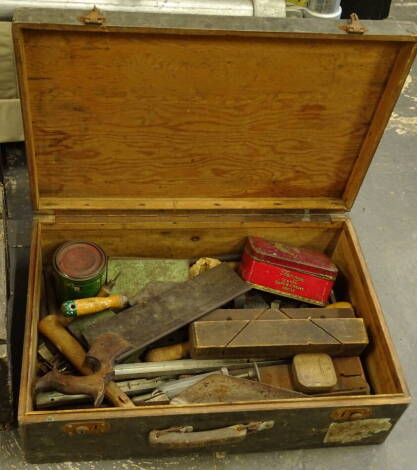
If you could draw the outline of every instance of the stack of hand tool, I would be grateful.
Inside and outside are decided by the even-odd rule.
[[[38,352],[38,378],[34,387],[36,409],[111,406],[127,408],[149,404],[175,404],[285,399],[312,396],[370,394],[360,356],[368,342],[365,325],[348,302],[336,302],[333,286],[337,269],[324,255],[259,239],[248,239],[242,265],[239,254],[224,258],[204,258],[193,260],[154,260],[123,258],[105,260],[107,276],[111,275],[111,281],[105,283],[102,262],[90,261],[100,267],[100,285],[97,272],[93,272],[96,291],[96,297],[62,298],[62,292],[89,291],[77,277],[68,257],[59,266],[59,274],[46,265],[44,278],[47,313],[38,323],[42,338]],[[101,257],[103,252],[97,245],[91,244]],[[267,287],[276,281],[278,292]],[[86,263],[77,260],[79,266],[86,270]],[[64,268],[71,272],[71,278],[67,280]],[[300,283],[305,287],[302,293],[296,288]],[[308,270],[301,269],[307,263]]]

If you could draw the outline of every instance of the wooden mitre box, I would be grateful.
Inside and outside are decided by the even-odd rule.
[[[171,455],[182,452],[213,450],[239,452],[380,443],[385,439],[411,400],[354,228],[348,216],[415,56],[417,39],[415,26],[408,23],[364,21],[364,34],[348,34],[340,21],[103,12],[93,17],[81,10],[23,9],[16,12],[14,30],[35,218],[31,248],[30,273],[19,408],[19,423],[26,457],[30,462],[130,457],[134,455]],[[68,240],[89,240],[102,246],[108,255],[165,258],[193,258],[242,252],[249,235],[322,252],[336,264],[344,287],[344,298],[352,303],[358,317],[363,318],[371,342],[361,357],[372,392],[368,395],[299,398],[251,402],[138,406],[132,411],[115,407],[39,411],[34,408],[31,391],[35,380],[42,273],[57,246]],[[156,430],[193,429],[156,447],[151,440]],[[217,439],[224,429],[240,434],[232,439]]]

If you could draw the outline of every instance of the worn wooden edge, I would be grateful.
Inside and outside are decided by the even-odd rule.
[[[352,247],[351,251],[356,263],[362,273],[363,277],[366,281],[363,286],[367,293],[369,299],[372,304],[387,345],[387,352],[394,366],[403,394],[411,400],[409,389],[400,363],[399,358],[387,325],[380,302],[379,300],[370,274],[361,248],[360,243],[352,222],[350,219],[346,219],[344,228],[344,232],[348,241]]]
[[[42,8],[17,8],[13,20],[22,27],[34,29],[73,29],[77,27],[85,31],[106,32],[114,31],[151,32],[174,34],[213,34],[234,35],[249,34],[287,38],[297,37],[322,39],[333,39],[355,41],[371,40],[376,41],[417,41],[417,30],[415,24],[411,22],[373,21],[362,21],[368,30],[362,35],[348,34],[339,27],[347,23],[342,20],[328,20],[311,19],[304,21],[294,18],[228,17],[224,16],[150,13],[141,13],[106,11],[102,11],[106,19],[106,23],[100,26],[83,24],[80,19],[88,10],[66,10]]]
[[[343,216],[331,217],[327,214],[258,214],[240,214],[196,212],[180,214],[176,212],[152,214],[148,213],[135,213],[117,213],[79,213],[70,215],[59,213],[55,215],[40,215],[39,219],[47,230],[58,231],[65,227],[79,228],[104,226],[109,229],[121,228],[125,230],[143,228],[197,228],[212,227],[214,223],[221,223],[222,228],[232,228],[236,226],[255,227],[286,227],[290,225],[295,228],[325,228],[337,230],[341,228],[344,220]]]
[[[327,211],[344,211],[348,208],[342,199],[329,197],[285,198],[183,198],[174,199],[170,198],[97,198],[44,197],[40,197],[37,208],[41,211],[51,210],[193,210],[228,209],[234,210],[245,209],[249,210],[254,209],[262,210],[285,209],[303,210],[308,209],[312,210],[316,209]],[[31,159],[35,159],[33,153]]]
[[[46,421],[89,420],[149,417],[159,416],[180,415],[238,412],[263,411],[280,411],[296,409],[330,409],[348,407],[374,407],[382,405],[387,406],[403,405],[407,406],[410,402],[410,397],[398,394],[390,395],[366,395],[347,397],[339,396],[331,397],[297,398],[251,402],[238,402],[231,404],[204,404],[144,406],[133,409],[107,408],[93,409],[49,411],[39,411],[27,413],[19,418],[20,424],[42,423]]]
[[[20,421],[25,414],[33,410],[32,394],[30,389],[30,385],[34,376],[37,357],[37,326],[39,313],[40,297],[40,289],[41,243],[41,224],[35,219],[33,223],[31,242],[31,253],[29,263],[29,268],[27,300],[23,350],[18,412],[18,421]]]
[[[23,122],[27,160],[29,171],[30,187],[32,203],[34,209],[39,208],[39,190],[37,168],[35,157],[35,148],[33,135],[31,111],[30,98],[30,94],[28,88],[28,81],[23,79],[27,76],[25,49],[22,30],[12,25],[12,29],[17,73],[20,96],[21,107]]]
[[[417,45],[416,43],[402,45],[397,56],[388,81],[377,105],[366,136],[364,140],[344,191],[343,198],[348,210],[352,207],[382,137],[396,103],[417,53]]]

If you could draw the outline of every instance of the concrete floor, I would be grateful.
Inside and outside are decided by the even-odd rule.
[[[417,66],[408,78],[402,94],[352,212],[352,216],[395,344],[412,394],[417,394],[417,369],[415,365],[414,347],[417,343],[417,325],[414,299],[417,276],[417,162],[415,149],[417,141]],[[73,463],[69,462],[51,465],[30,465],[25,463],[14,430],[0,432],[0,467],[7,469],[55,469],[59,470],[126,469],[150,470],[169,469],[250,469],[255,467],[300,470],[315,470],[337,468],[346,470],[355,469],[402,470],[416,468],[417,454],[417,405],[413,403],[392,432],[386,443],[380,446],[371,446],[336,448],[218,456],[194,454],[186,457],[159,459],[140,459],[117,461]],[[417,20],[417,3],[395,0],[391,10],[391,17],[403,20]],[[25,240],[20,239],[19,231],[14,231],[15,241],[26,257]]]

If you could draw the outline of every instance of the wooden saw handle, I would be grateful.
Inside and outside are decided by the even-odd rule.
[[[329,309],[335,308],[339,308],[341,309],[346,308],[353,309],[353,307],[351,303],[344,301],[340,301],[342,302],[336,302],[323,307]]]
[[[85,360],[86,354],[83,348],[78,342],[66,329],[62,324],[57,315],[48,315],[41,320],[38,325],[38,330],[54,344],[57,348],[71,363],[82,375],[89,375],[93,373],[91,369],[85,364]],[[109,382],[105,387],[105,396],[115,407],[134,408],[135,406],[128,396],[119,388],[115,382]]]
[[[145,361],[152,362],[168,361],[181,359],[188,356],[190,349],[189,342],[184,342],[182,343],[176,344],[169,346],[157,348],[148,351],[145,357]]]
[[[96,297],[65,301],[61,307],[61,313],[66,317],[73,318],[98,312],[111,308],[115,308],[117,309],[122,308],[126,305],[128,301],[127,297],[120,295],[114,295],[106,297]]]

